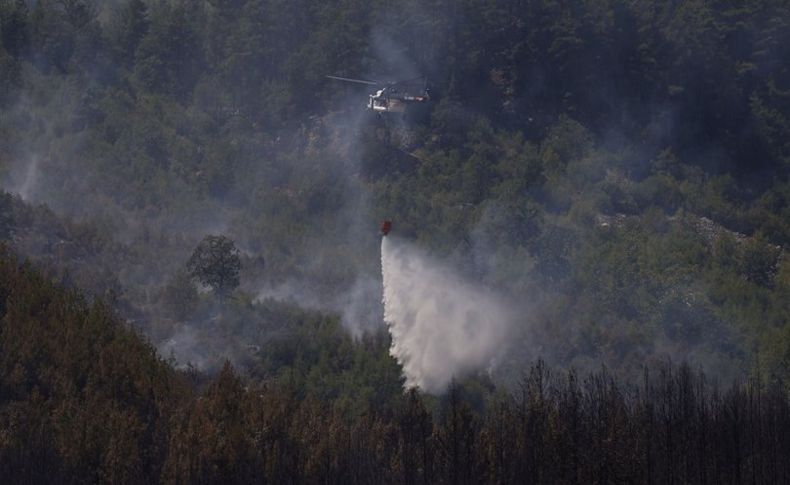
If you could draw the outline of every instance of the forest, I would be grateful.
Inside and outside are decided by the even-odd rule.
[[[389,0],[0,0],[0,474],[14,482],[512,483],[781,483],[790,481],[790,258],[790,6],[782,0]],[[379,221],[393,220],[393,234],[460,279],[495,295],[512,316],[488,365],[462,371],[439,392],[414,388],[392,324],[384,319]],[[340,82],[326,76],[396,80],[424,77],[430,82],[431,102],[398,117],[364,110],[372,87]]]

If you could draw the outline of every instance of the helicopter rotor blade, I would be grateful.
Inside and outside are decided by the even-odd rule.
[[[341,81],[357,83],[362,84],[378,86],[382,84],[382,83],[374,81],[364,80],[355,79],[342,77],[332,76],[325,76],[328,78]]]
[[[419,84],[415,82],[417,81],[423,81],[426,79],[425,76],[421,76],[419,77],[418,77],[406,80],[389,83],[390,86],[400,85]]]

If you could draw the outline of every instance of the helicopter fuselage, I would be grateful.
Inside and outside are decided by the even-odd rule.
[[[369,99],[367,108],[375,112],[384,112],[405,113],[408,104],[425,102],[429,100],[428,94],[416,96],[396,91],[391,93],[385,88],[379,90],[374,94],[369,95]]]

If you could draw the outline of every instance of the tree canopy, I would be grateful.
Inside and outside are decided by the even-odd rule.
[[[224,236],[206,235],[195,249],[187,263],[187,269],[190,275],[202,284],[209,287],[223,299],[239,285],[239,272],[241,268],[241,262],[238,250],[233,241]]]

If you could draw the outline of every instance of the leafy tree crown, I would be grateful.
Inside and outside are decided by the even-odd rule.
[[[233,241],[225,236],[207,235],[198,245],[187,263],[187,271],[192,278],[209,287],[219,296],[224,297],[236,288],[239,284],[239,272],[241,267],[240,254]]]

